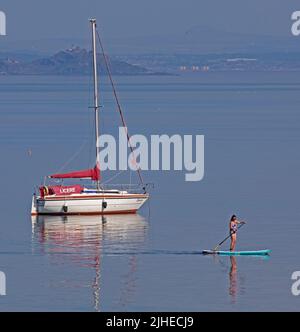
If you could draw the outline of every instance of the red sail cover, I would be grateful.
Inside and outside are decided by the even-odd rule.
[[[97,163],[97,165],[92,169],[90,169],[78,171],[67,173],[50,175],[49,177],[52,178],[61,178],[59,179],[66,178],[89,178],[95,181],[99,181],[100,179],[100,170],[99,163]]]

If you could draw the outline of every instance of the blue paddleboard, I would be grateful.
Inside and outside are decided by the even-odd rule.
[[[209,254],[226,255],[230,256],[249,255],[269,255],[271,252],[271,250],[267,249],[265,250],[247,251],[220,251],[208,250],[204,250],[203,249],[202,254],[206,255]]]

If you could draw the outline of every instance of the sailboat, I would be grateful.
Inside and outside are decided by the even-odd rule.
[[[90,19],[92,31],[93,67],[94,89],[94,103],[93,108],[95,112],[95,128],[96,164],[93,168],[66,173],[54,174],[47,177],[51,179],[59,179],[63,181],[65,179],[90,179],[93,183],[93,187],[88,188],[80,184],[70,185],[57,184],[40,186],[33,195],[32,202],[31,215],[86,215],[113,214],[136,213],[149,198],[149,194],[146,189],[147,186],[141,181],[141,189],[133,191],[131,186],[125,191],[123,185],[121,190],[117,189],[108,189],[101,184],[101,179],[99,157],[99,150],[97,145],[97,141],[99,136],[99,118],[98,85],[97,62],[96,39],[96,19]],[[130,144],[130,136],[127,134],[128,143]],[[139,169],[138,169],[140,180],[142,180]],[[122,121],[123,117],[121,113]]]

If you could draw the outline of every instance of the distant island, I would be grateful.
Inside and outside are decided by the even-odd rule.
[[[79,47],[73,47],[66,50],[58,52],[52,56],[36,59],[30,61],[22,60],[17,60],[12,58],[0,59],[0,75],[89,75],[92,71],[92,61],[91,52]],[[142,66],[130,64],[126,61],[115,59],[109,59],[110,68],[113,75],[143,75],[164,74],[162,73],[157,73]],[[102,54],[98,54],[98,69],[101,74],[108,74],[105,66],[104,57]]]
[[[206,72],[221,72],[244,71],[252,72],[261,71],[271,72],[290,71],[300,71],[300,51],[298,52],[289,52],[257,53],[251,52],[229,53],[191,54],[180,53],[166,54],[154,53],[114,55],[108,59],[111,71],[113,75],[167,75],[202,74]],[[91,75],[92,71],[92,59],[91,52],[77,46],[58,52],[53,55],[39,55],[34,53],[10,52],[0,51],[0,75]],[[107,72],[103,54],[98,54],[98,69],[101,75],[107,75]]]

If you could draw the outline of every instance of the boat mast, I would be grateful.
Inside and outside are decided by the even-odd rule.
[[[90,21],[92,28],[92,38],[93,58],[93,69],[94,75],[93,73],[94,81],[94,100],[95,120],[95,133],[96,153],[96,163],[98,166],[99,158],[98,146],[99,130],[99,113],[98,92],[98,82],[97,67],[97,63],[96,42],[96,19],[90,19]],[[97,180],[97,189],[100,189],[100,182],[101,181]]]

